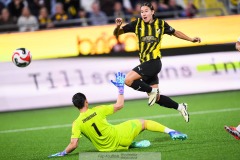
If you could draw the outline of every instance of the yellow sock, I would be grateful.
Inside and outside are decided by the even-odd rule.
[[[151,131],[161,132],[165,133],[165,130],[167,127],[157,122],[150,120],[145,120],[145,129]]]

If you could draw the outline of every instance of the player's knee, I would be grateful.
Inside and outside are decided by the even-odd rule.
[[[140,119],[140,121],[142,125],[142,130],[145,130],[146,126],[145,128],[145,120],[144,119]]]
[[[131,78],[127,77],[126,76],[125,83],[127,86],[131,86],[133,82],[133,80]]]

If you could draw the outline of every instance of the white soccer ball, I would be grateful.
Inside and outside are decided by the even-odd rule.
[[[13,53],[12,57],[12,61],[16,66],[20,67],[24,67],[28,66],[31,62],[32,59],[31,52],[25,48],[20,48],[16,49]]]

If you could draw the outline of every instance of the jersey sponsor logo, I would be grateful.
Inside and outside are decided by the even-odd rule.
[[[93,113],[81,121],[84,123],[89,120],[91,119],[97,115],[95,111],[94,113]]]
[[[141,38],[141,42],[149,43],[153,43],[158,41],[158,39],[156,37],[152,36],[145,36]]]

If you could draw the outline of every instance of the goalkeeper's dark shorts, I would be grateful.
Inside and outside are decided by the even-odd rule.
[[[140,76],[141,75],[143,81],[148,84],[151,85],[157,84],[159,83],[158,74],[161,70],[162,66],[161,59],[153,59],[142,63],[134,68],[133,67],[133,71],[137,72]]]

